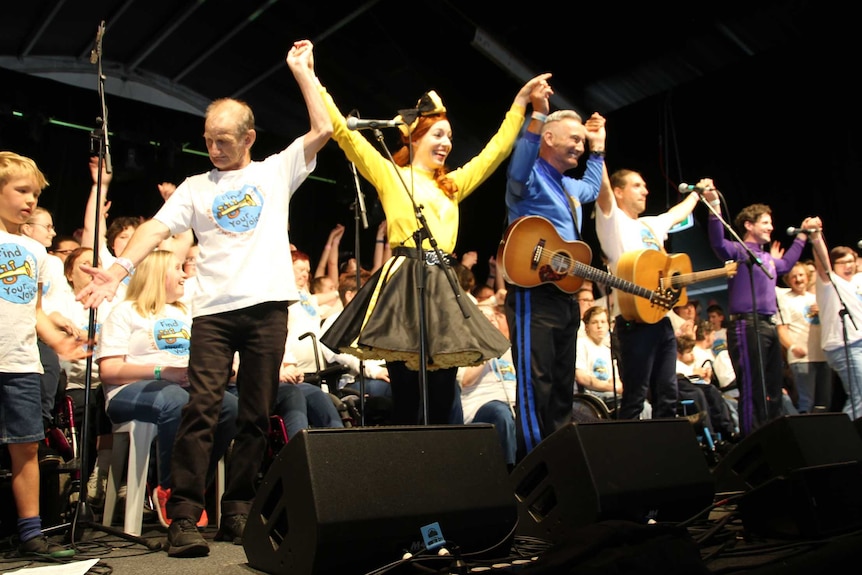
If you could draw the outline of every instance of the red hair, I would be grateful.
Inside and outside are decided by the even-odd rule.
[[[433,125],[442,120],[446,120],[448,116],[444,113],[425,116],[421,116],[417,119],[416,124],[411,133],[413,143],[424,137]],[[446,177],[449,170],[444,166],[434,170],[434,178],[439,188],[450,198],[454,198],[458,191],[458,187],[451,178]],[[406,135],[402,134],[401,138],[403,146],[393,156],[393,160],[395,164],[401,167],[407,166],[410,162],[410,141]]]

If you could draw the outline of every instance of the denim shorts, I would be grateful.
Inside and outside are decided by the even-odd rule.
[[[44,438],[44,431],[41,414],[41,384],[40,375],[36,373],[0,373],[0,444],[36,442]]]

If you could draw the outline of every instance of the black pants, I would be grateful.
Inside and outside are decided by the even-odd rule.
[[[506,311],[517,381],[516,428],[519,461],[545,438],[569,424],[572,419],[576,341],[580,318],[579,306],[575,298],[550,284],[527,289],[509,285],[506,300]]]
[[[424,414],[421,408],[422,392],[419,379],[420,373],[407,368],[404,362],[387,362],[387,368],[389,372],[392,396],[392,423],[396,425],[418,425],[424,423]],[[457,385],[456,379],[457,368],[426,370],[428,420],[429,424],[449,424],[451,420],[455,401],[460,402],[460,396],[455,393]]]
[[[759,319],[756,334],[753,320],[739,319],[731,322],[727,330],[728,349],[735,372],[739,393],[739,420],[740,434],[744,436],[771,420],[783,415],[782,401],[783,365],[783,352],[777,334],[776,327],[764,319]],[[762,361],[763,371],[761,378],[760,361]]]
[[[227,462],[225,493],[221,501],[224,515],[248,513],[256,491],[255,480],[266,453],[270,415],[276,395],[287,332],[287,302],[269,302],[243,309],[193,318],[189,365],[189,401],[183,409],[181,422],[177,432],[171,465],[173,491],[168,503],[170,517],[198,519],[204,507],[207,470],[209,466],[222,402],[231,373],[234,353],[239,352],[240,363],[237,375],[239,398],[236,435],[230,457]]]

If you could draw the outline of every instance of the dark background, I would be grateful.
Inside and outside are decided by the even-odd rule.
[[[828,243],[854,246],[862,238],[855,190],[860,161],[860,112],[852,81],[860,52],[849,12],[825,2],[748,2],[698,3],[695,7],[631,6],[617,2],[577,6],[515,6],[511,12],[483,3],[369,1],[347,11],[331,2],[146,2],[72,1],[16,4],[0,26],[0,147],[34,157],[51,182],[40,203],[53,213],[60,234],[79,228],[89,185],[90,132],[101,115],[97,69],[88,59],[99,20],[109,22],[103,41],[103,72],[108,82],[165,77],[170,88],[196,93],[196,104],[224,95],[248,100],[257,115],[259,134],[252,153],[256,160],[281,149],[308,128],[301,97],[282,58],[293,39],[312,38],[318,74],[345,113],[356,107],[362,117],[392,118],[398,109],[412,106],[424,90],[437,89],[447,106],[455,137],[449,166],[459,166],[475,154],[493,133],[522,83],[469,44],[476,29],[486,30],[534,72],[551,71],[556,92],[585,116],[597,110],[608,118],[608,167],[641,170],[651,190],[647,213],[656,213],[679,200],[677,184],[712,176],[725,197],[730,219],[746,205],[760,201],[772,206],[777,238],[786,246],[791,240],[783,231],[813,214],[823,217]],[[202,117],[123,97],[111,90],[106,99],[114,181],[110,189],[111,215],[152,215],[161,203],[156,184],[210,169],[209,159],[182,150],[203,151]],[[292,203],[291,232],[293,242],[316,259],[330,229],[339,222],[348,227],[341,248],[354,251],[354,180],[343,154],[332,141],[320,155],[315,175],[299,189]],[[505,228],[505,165],[462,205],[458,251],[478,250],[480,278]],[[698,206],[693,230],[672,236],[668,249],[691,254],[695,270],[720,266],[702,241],[706,207]],[[369,265],[376,225],[383,218],[373,190],[363,181],[370,226],[360,233],[360,257]],[[76,72],[83,88],[31,75],[51,67],[51,73]],[[583,231],[594,252],[593,265],[600,264],[588,205]],[[385,139],[395,149],[394,129]]]

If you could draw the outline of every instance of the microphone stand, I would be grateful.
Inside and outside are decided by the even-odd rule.
[[[755,347],[763,406],[762,421],[767,421],[769,415],[763,358],[762,344],[759,335],[759,317],[757,311],[757,301],[753,274],[755,263],[769,279],[774,279],[761,260],[751,250],[733,228],[723,218],[720,211],[715,209],[699,192],[698,198],[721,223],[725,229],[731,234],[738,245],[742,247],[749,257],[746,262],[749,272],[749,280],[752,302],[752,311]],[[748,336],[746,332],[746,346],[748,342]]]
[[[359,224],[361,219],[362,229],[368,229],[367,215],[364,198],[355,164],[350,161],[350,165],[354,181],[357,197],[353,205],[354,209],[355,230],[354,239],[354,253],[356,264],[356,271],[355,269],[357,292],[361,286],[361,284],[360,232],[360,228]],[[359,363],[359,371],[360,419],[360,426],[365,427],[365,393],[366,383],[364,371],[364,359],[360,358]]]
[[[80,445],[81,446],[79,492],[78,499],[71,522],[62,524],[43,530],[45,534],[68,530],[70,544],[74,547],[76,541],[82,539],[82,531],[87,528],[95,529],[104,533],[114,535],[131,542],[138,543],[153,551],[161,548],[161,543],[157,540],[151,540],[125,532],[112,526],[96,523],[87,502],[87,480],[83,477],[89,468],[88,450],[90,427],[90,391],[91,391],[93,359],[91,354],[86,359],[84,390],[83,420]],[[91,134],[91,147],[96,147],[98,154],[98,168],[97,173],[93,247],[93,267],[99,267],[99,239],[100,235],[102,170],[112,174],[108,137],[107,111],[104,88],[105,78],[102,72],[102,41],[106,23],[102,21],[99,26],[94,49],[91,58],[91,63],[97,63],[98,75],[98,90],[101,108],[101,117],[96,119],[97,126]],[[95,341],[96,331],[96,308],[90,308],[88,320],[88,341]]]
[[[431,248],[435,253],[437,259],[450,284],[454,295],[464,317],[469,318],[471,314],[461,298],[457,283],[450,268],[429,229],[422,211],[423,206],[416,204],[414,195],[410,186],[406,184],[399,170],[394,169],[412,203],[417,221],[417,230],[412,234],[420,263],[417,281],[419,300],[419,319],[420,343],[419,356],[420,364],[419,373],[420,399],[422,410],[422,425],[428,425],[427,354],[427,345],[425,295],[428,262],[425,260],[422,245],[423,239],[428,239]],[[394,160],[384,141],[382,132],[378,128],[374,128],[373,132],[389,160],[395,165]],[[412,170],[412,148],[410,148],[410,164]]]

